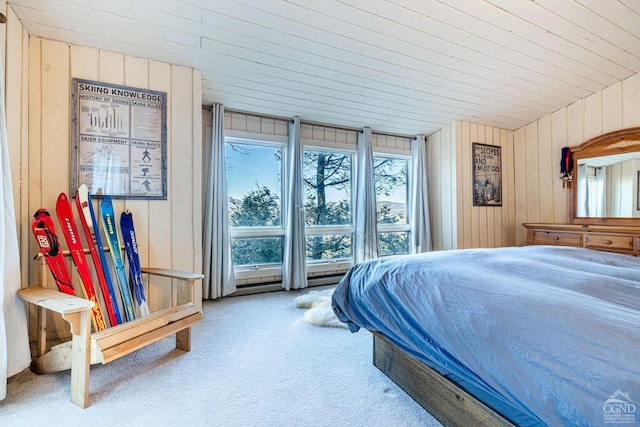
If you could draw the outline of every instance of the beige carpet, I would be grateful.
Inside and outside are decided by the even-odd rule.
[[[318,327],[303,321],[304,310],[296,307],[292,300],[309,291],[293,291],[229,298],[204,303],[205,320],[194,327],[192,351],[187,353],[173,349],[173,339],[168,339],[106,365],[93,366],[91,370],[91,406],[83,411],[69,401],[69,372],[38,376],[27,370],[9,379],[7,400],[0,401],[0,425],[12,427],[46,425],[85,426],[302,426],[381,426],[439,426],[431,416],[371,364],[372,336],[364,330],[354,334],[343,328]]]

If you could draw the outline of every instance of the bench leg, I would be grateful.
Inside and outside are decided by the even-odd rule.
[[[47,313],[45,307],[37,306],[37,341],[36,356],[39,357],[45,354],[47,350],[46,348],[47,342],[47,317],[46,319]]]
[[[176,333],[176,348],[188,352],[191,350],[191,326]]]
[[[70,319],[66,319],[72,324],[72,334],[71,375],[71,401],[82,408],[87,408],[89,405],[89,382],[90,360],[90,344],[91,322],[89,311],[84,311],[80,313],[79,326],[79,330],[75,330],[73,323]]]

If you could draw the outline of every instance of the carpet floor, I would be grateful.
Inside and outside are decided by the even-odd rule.
[[[62,425],[69,426],[230,426],[364,426],[371,427],[408,426],[441,426],[436,420],[371,364],[372,336],[365,330],[354,334],[343,328],[316,326],[302,320],[305,309],[297,308],[293,302],[295,297],[305,294],[306,290],[234,297],[204,302],[204,320],[192,328],[192,352],[177,351],[171,337],[108,364],[92,366],[90,383],[91,405],[83,411],[69,401],[69,371],[39,376],[26,369],[8,380],[7,399],[0,401],[0,426]]]

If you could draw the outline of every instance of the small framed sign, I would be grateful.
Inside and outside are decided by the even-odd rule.
[[[473,206],[502,206],[502,184],[501,161],[501,147],[476,143],[472,143],[473,173]]]
[[[167,199],[167,176],[166,163],[167,141],[167,93],[80,79],[72,79],[72,155],[71,194],[82,184],[86,184],[92,196],[109,195],[113,198],[144,199]]]

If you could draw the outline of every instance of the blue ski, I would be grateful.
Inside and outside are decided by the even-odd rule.
[[[113,261],[120,290],[121,297],[127,321],[135,320],[135,314],[132,297],[121,253],[121,247],[115,224],[113,205],[110,196],[104,196],[100,206],[100,210],[103,228],[107,237],[107,241]]]
[[[100,229],[94,211],[91,198],[86,184],[82,184],[77,190],[76,199],[76,204],[78,212],[90,250],[96,272],[112,327],[123,322],[118,305],[116,294],[111,277],[100,235]]]
[[[125,210],[121,215],[120,220],[120,225],[125,246],[125,252],[128,258],[130,274],[132,279],[134,291],[139,310],[140,315],[144,317],[150,314],[150,310],[146,299],[144,285],[140,263],[138,247],[134,227],[132,214],[129,210]]]

